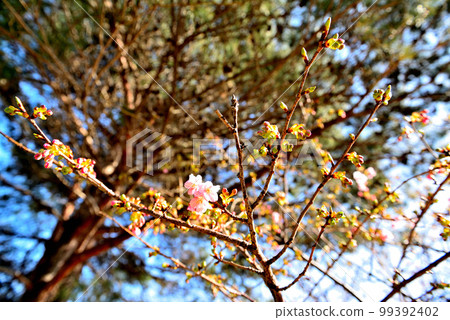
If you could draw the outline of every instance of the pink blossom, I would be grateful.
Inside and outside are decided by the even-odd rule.
[[[190,195],[194,195],[199,189],[202,183],[202,177],[199,175],[195,176],[192,174],[191,175],[190,173],[189,180],[185,182],[184,186],[188,189],[188,194]]]
[[[119,200],[114,200],[112,201],[111,202],[112,207],[113,206],[117,206],[121,204],[123,202]]]
[[[384,242],[389,242],[393,240],[394,239],[394,235],[388,230],[378,230],[380,231],[379,236],[380,240]]]
[[[210,209],[212,209],[212,208],[211,204],[204,198],[202,197],[196,197],[192,199],[191,200],[187,209],[187,210],[201,214]]]
[[[200,184],[198,189],[194,194],[194,196],[198,197],[202,197],[206,199],[207,201],[214,202],[218,201],[218,192],[220,188],[220,186],[214,186],[211,181],[207,181],[206,183]]]
[[[210,209],[212,209],[210,202],[214,202],[218,201],[218,193],[220,189],[220,186],[214,186],[211,181],[202,182],[202,177],[199,175],[195,176],[190,173],[189,180],[185,182],[184,186],[188,189],[188,194],[193,195],[194,197],[189,204],[188,210],[194,212],[201,214]]]
[[[366,175],[368,179],[372,179],[376,176],[376,172],[374,168],[373,167],[369,167],[365,172]]]
[[[362,173],[358,171],[357,171],[353,173],[353,177],[355,180],[357,184],[359,190],[363,192],[369,191],[368,187],[367,186],[368,177]]]
[[[282,218],[281,214],[277,212],[273,211],[275,212],[272,212],[272,217],[274,224],[278,224],[277,225],[281,223],[283,219]]]
[[[140,228],[133,224],[130,224],[128,227],[132,233],[136,236],[138,236],[142,233],[141,232]]]
[[[59,140],[58,139],[54,139],[52,142],[53,145],[59,145],[60,146],[64,144]]]

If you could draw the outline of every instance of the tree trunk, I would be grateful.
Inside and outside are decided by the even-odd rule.
[[[61,273],[66,269],[68,263],[75,255],[80,253],[81,245],[87,241],[89,242],[89,235],[100,226],[103,218],[96,216],[89,216],[85,218],[76,217],[66,221],[60,221],[55,228],[52,237],[46,244],[45,252],[33,271],[27,275],[32,284],[31,289],[26,291],[21,298],[21,301],[51,301],[57,292],[58,284],[64,277],[61,277]]]
[[[58,289],[63,280],[78,266],[90,258],[100,254],[119,244],[130,237],[128,233],[124,232],[120,233],[114,238],[109,237],[105,239],[102,237],[96,237],[96,233],[103,224],[104,218],[100,216],[93,214],[88,205],[86,200],[76,212],[74,212],[74,202],[69,201],[65,206],[62,212],[62,219],[57,224],[50,239],[46,242],[44,254],[34,269],[27,276],[31,283],[31,288],[26,291],[21,297],[21,301],[52,301],[58,293]],[[109,198],[103,198],[100,202],[92,196],[91,200],[99,204],[100,211],[109,201]]]

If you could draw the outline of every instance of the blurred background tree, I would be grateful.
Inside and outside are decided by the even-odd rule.
[[[391,180],[394,187],[407,177],[427,170],[433,159],[416,140],[398,142],[405,116],[427,107],[434,121],[425,134],[431,146],[443,147],[447,138],[449,90],[449,15],[447,1],[355,1],[335,0],[297,1],[189,1],[36,1],[4,0],[0,8],[0,97],[4,105],[10,104],[15,94],[28,105],[46,104],[56,114],[41,125],[49,135],[71,146],[75,154],[96,160],[97,177],[116,192],[138,195],[153,187],[170,200],[184,199],[182,184],[190,173],[199,174],[230,189],[240,186],[226,159],[213,162],[204,157],[195,165],[192,152],[194,139],[229,137],[228,131],[213,113],[218,108],[227,116],[230,95],[239,96],[242,137],[252,137],[265,120],[280,125],[284,116],[278,106],[281,101],[292,102],[304,67],[300,54],[302,46],[311,51],[316,47],[321,26],[329,15],[333,20],[331,33],[344,33],[347,48],[337,53],[324,52],[312,67],[307,84],[318,88],[302,104],[294,119],[310,129],[315,143],[337,157],[343,150],[349,134],[357,130],[373,106],[372,90],[391,84],[395,93],[389,105],[377,114],[378,120],[362,137],[355,149],[378,174],[372,183],[374,190],[382,190],[384,182]],[[184,272],[161,268],[161,258],[147,258],[148,250],[128,240],[130,236],[98,214],[99,210],[108,210],[110,199],[92,186],[77,178],[54,173],[43,168],[42,164],[2,139],[0,187],[0,295],[3,300],[98,301],[135,300],[212,300],[216,295],[201,280],[193,279],[186,285]],[[331,272],[324,272],[338,253],[345,231],[330,232],[320,247],[310,277],[301,281],[301,288],[286,292],[288,300],[310,299],[314,301],[380,298],[389,291],[394,271],[405,277],[413,272],[418,258],[421,266],[425,266],[449,248],[439,237],[439,225],[430,213],[423,226],[437,234],[431,236],[422,228],[417,229],[414,243],[404,245],[413,225],[406,223],[397,225],[390,245],[359,239],[360,246],[348,251]],[[146,238],[190,266],[207,261],[207,267],[258,300],[268,300],[271,296],[259,278],[228,266],[211,264],[209,238],[196,234],[162,230],[160,226]],[[170,163],[148,175],[126,165],[126,141],[147,127],[169,136],[172,156]],[[268,200],[270,210],[279,211],[275,192],[289,189],[285,209],[289,212],[305,202],[321,175],[316,165],[304,164],[294,175],[280,174]],[[330,184],[316,202],[329,201],[350,215],[356,214],[355,207],[370,208],[373,203],[357,195],[357,188],[341,189],[338,184]],[[404,189],[403,202],[387,209],[390,215],[413,218],[421,197],[432,185],[424,182]],[[437,271],[411,293],[402,293],[397,299],[445,300],[450,297],[445,291],[434,289],[432,284],[444,281],[443,273]],[[34,150],[41,148],[32,137],[29,124],[9,121],[3,113],[0,117],[0,129]],[[299,250],[307,252],[314,241],[306,235],[316,233],[315,211],[311,211],[297,244]],[[248,168],[248,183],[257,193],[268,167],[253,163]],[[287,267],[286,279],[296,275],[297,261]],[[406,261],[397,269],[399,256],[406,245]],[[378,227],[387,221],[374,219],[370,223]],[[154,155],[155,163],[165,155],[161,152]],[[285,236],[282,232],[275,241],[282,243]],[[221,148],[227,150],[233,146],[225,143]],[[448,207],[438,209],[448,214]],[[126,224],[127,216],[119,217]]]

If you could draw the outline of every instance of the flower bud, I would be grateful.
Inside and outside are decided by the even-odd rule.
[[[307,57],[307,53],[305,48],[303,47],[302,46],[301,53],[302,57]]]
[[[312,86],[314,87],[310,87],[305,90],[305,93],[308,94],[314,92],[314,91],[316,88],[316,86]]]
[[[325,32],[327,32],[328,34],[331,24],[331,17],[329,17],[326,22],[324,28]]]
[[[268,154],[268,150],[267,147],[263,146],[259,149],[259,154],[262,156],[266,156]]]
[[[15,97],[16,102],[20,109],[24,110],[24,107],[21,101],[18,97]]]
[[[306,49],[303,46],[301,50],[301,55],[303,59],[306,64],[309,62],[309,58],[308,58]]]

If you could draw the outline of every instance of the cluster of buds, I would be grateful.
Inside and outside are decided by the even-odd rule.
[[[392,96],[391,93],[391,85],[388,85],[386,91],[379,89],[374,90],[373,97],[374,98],[376,102],[378,102],[382,101],[384,105],[387,105]]]
[[[97,175],[96,174],[94,170],[95,161],[90,159],[83,158],[79,158],[75,160],[76,165],[75,166],[76,169],[79,169],[80,173],[83,174],[87,175],[89,174],[95,177]]]
[[[328,210],[326,206],[324,205],[323,204],[321,208],[317,210],[318,214],[319,217],[323,218],[328,219],[328,224],[330,225],[334,225],[338,223],[340,219],[344,217],[345,216],[343,212],[342,211],[336,212],[332,209],[332,207]]]
[[[384,230],[377,228],[369,228],[368,233],[370,234],[366,237],[370,240],[375,240],[379,242],[381,244],[392,241],[394,239],[394,235],[388,230]]]
[[[130,216],[131,223],[128,227],[128,228],[134,235],[139,236],[141,233],[141,228],[144,226],[145,222],[145,214],[139,211],[134,211]]]
[[[334,172],[331,177],[334,179],[339,179],[344,187],[353,185],[353,181],[345,176],[345,171],[336,171],[338,172]]]
[[[171,206],[166,200],[163,196],[159,195],[156,199],[155,204],[154,202],[153,210],[162,211],[164,211],[171,207]]]
[[[263,146],[260,147],[260,149],[254,149],[254,152],[255,156],[263,156],[263,157],[267,156],[267,155],[269,151],[267,147],[263,145]]]
[[[25,118],[29,118],[30,117],[26,110],[21,101],[18,97],[15,97],[18,107],[10,106],[4,109],[4,111],[8,114],[12,116],[17,115],[21,116]],[[49,116],[53,115],[53,112],[45,107],[45,105],[40,105],[42,106],[35,107],[33,110],[32,119],[39,118],[43,120],[46,120],[48,115]]]
[[[410,138],[411,134],[413,134],[414,133],[414,129],[408,126],[409,127],[402,127],[402,130],[400,136],[398,137],[398,141],[402,141],[404,136],[408,139]]]
[[[383,190],[387,195],[387,200],[393,203],[399,200],[399,196],[398,193],[393,191],[391,185],[387,182],[385,182]]]
[[[25,118],[29,118],[29,116],[21,101],[18,97],[15,97],[18,108],[14,107],[15,106],[10,106],[4,109],[4,111],[8,114],[12,116],[17,115],[21,116]]]
[[[326,41],[324,45],[327,48],[334,50],[338,49],[340,50],[344,49],[345,45],[344,46],[345,40],[341,38],[339,38],[339,34],[335,34],[334,36]]]
[[[34,108],[32,118],[39,118],[42,120],[46,120],[47,118],[47,116],[49,116],[53,115],[53,112],[49,109],[47,109],[45,105],[40,105],[42,106],[36,107]]]
[[[427,177],[430,179],[434,180],[434,175],[439,174],[445,174],[449,172],[450,170],[450,144],[445,147],[436,149],[438,153],[438,159],[436,159],[434,163],[428,168],[433,171],[429,173]]]
[[[281,191],[277,191],[275,194],[275,199],[281,207],[287,204],[287,202],[286,193]]]
[[[45,159],[45,168],[51,168],[55,160],[55,157],[61,156],[65,156],[70,159],[73,159],[73,155],[72,151],[69,146],[64,145],[60,140],[54,139],[51,144],[47,143],[44,144],[44,149],[41,149],[35,156],[35,160]]]
[[[431,118],[427,115],[429,111],[426,109],[420,112],[413,112],[410,117],[405,117],[405,120],[411,123],[419,123],[419,122],[425,125],[429,123],[430,119]]]
[[[237,189],[233,189],[230,193],[227,189],[228,188],[223,188],[220,197],[222,200],[223,205],[226,207],[235,199],[231,198],[237,194]]]
[[[348,243],[344,241],[339,241],[339,248],[342,249],[353,249],[357,247],[358,245],[357,240],[353,239],[349,239]]]
[[[145,218],[146,214],[140,211],[134,211],[133,212],[133,207],[136,206],[146,209],[146,207],[141,204],[141,199],[138,197],[128,197],[123,193],[118,200],[114,200],[110,203],[114,208],[118,208],[118,214],[121,214],[127,211],[132,211],[132,214],[130,216],[131,223],[128,227],[132,233],[137,236],[141,234],[141,228],[145,223]]]
[[[95,161],[90,159],[83,158],[73,159],[73,153],[70,147],[64,144],[58,139],[54,139],[51,143],[46,143],[43,145],[44,149],[39,150],[39,152],[35,154],[34,159],[39,160],[44,159],[45,163],[45,168],[50,169],[53,165],[56,160],[60,160],[64,158],[67,160],[73,160],[73,162],[69,162],[69,166],[64,166],[60,163],[56,170],[61,172],[66,175],[72,173],[74,169],[78,169],[82,175],[89,175],[96,176],[94,169]],[[41,138],[39,134],[39,138]]]
[[[111,205],[115,208],[125,209],[123,210],[118,210],[120,211],[119,215],[120,214],[127,211],[132,211],[133,205],[140,207],[145,208],[141,203],[141,199],[138,197],[128,197],[124,194],[122,194],[119,198],[119,200],[112,200]]]
[[[450,157],[450,144],[448,144],[448,145],[442,148],[439,148],[435,150],[439,153],[439,158]]]
[[[25,117],[23,118],[27,118],[30,116],[25,112],[24,112],[18,108],[17,108],[13,106],[10,106],[4,109],[4,111],[8,114],[12,116],[17,115]]]
[[[268,144],[271,145],[275,140],[280,138],[280,134],[276,125],[272,125],[267,121],[266,120],[263,124],[263,126],[262,130],[257,132],[257,134],[266,139],[267,139]]]
[[[445,242],[450,236],[450,220],[447,219],[440,215],[436,215],[437,219],[437,220],[444,228],[443,232],[440,235],[443,239]]]
[[[346,155],[346,159],[348,160],[357,167],[361,167],[364,162],[364,160],[363,156],[359,155],[355,152],[351,152],[353,153],[349,153]]]
[[[284,140],[281,146],[281,149],[285,152],[292,152],[293,150],[293,145],[291,144],[286,140]]]
[[[305,129],[303,124],[295,124],[289,128],[288,131],[290,133],[296,136],[297,139],[304,140],[311,136],[311,131],[306,129]]]
[[[156,190],[153,188],[149,188],[149,190],[145,192],[141,195],[141,199],[147,199],[156,200],[161,197],[161,194]]]

